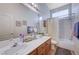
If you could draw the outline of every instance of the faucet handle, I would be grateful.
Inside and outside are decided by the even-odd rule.
[[[12,46],[15,47],[17,46],[17,43],[16,43]]]

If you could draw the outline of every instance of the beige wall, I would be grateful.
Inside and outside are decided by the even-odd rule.
[[[55,40],[57,40],[59,36],[58,35],[58,31],[59,29],[58,24],[59,26],[57,19],[49,18],[51,19],[47,19],[47,29],[48,35],[49,35]]]

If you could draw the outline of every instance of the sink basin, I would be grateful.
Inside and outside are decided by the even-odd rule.
[[[35,35],[37,36],[27,36],[23,39],[25,39],[24,42],[30,42],[31,41],[39,38],[43,36],[40,35]]]
[[[23,49],[28,46],[27,45],[27,44],[24,43],[23,45],[19,45],[15,47],[11,47],[11,48],[3,52],[2,55],[16,55],[18,52],[19,51],[22,49]],[[17,51],[17,52],[16,53],[16,51]]]
[[[35,39],[25,39],[24,42],[29,42]]]

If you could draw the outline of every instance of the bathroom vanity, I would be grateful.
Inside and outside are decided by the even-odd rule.
[[[15,47],[9,47],[7,50],[5,47],[6,51],[2,51],[4,52],[0,54],[3,55],[44,55],[48,54],[51,49],[51,37],[47,36],[43,36],[41,37],[28,42],[24,42],[23,45],[19,45]]]

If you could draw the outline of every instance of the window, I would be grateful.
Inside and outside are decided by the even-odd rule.
[[[56,17],[60,18],[67,17],[69,15],[68,10],[68,9],[60,11],[59,11],[52,14],[52,17]]]

